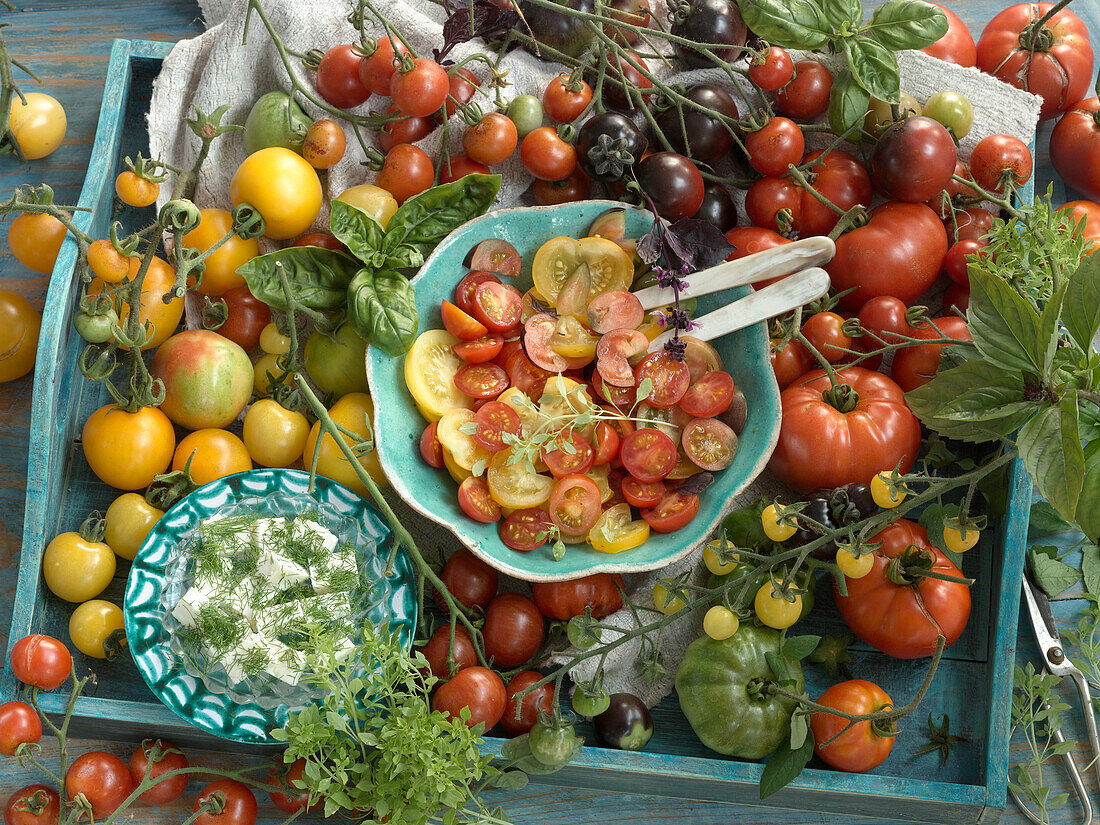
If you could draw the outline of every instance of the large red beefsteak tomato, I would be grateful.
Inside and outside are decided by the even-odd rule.
[[[973,37],[965,23],[953,12],[941,4],[934,2],[930,3],[940,8],[947,18],[949,27],[947,33],[938,40],[921,50],[926,53],[945,61],[966,67],[974,67],[976,62],[976,47]]]
[[[1051,161],[1058,173],[1071,188],[1094,200],[1100,200],[1100,99],[1093,97],[1079,102],[1063,115],[1052,131],[1049,145]]]
[[[938,635],[943,634],[948,645],[957,641],[966,626],[971,608],[971,596],[967,584],[921,575],[924,570],[962,578],[962,571],[929,541],[925,529],[903,517],[874,536],[869,541],[883,543],[875,550],[872,570],[860,579],[846,578],[847,595],[842,595],[834,588],[835,601],[844,620],[859,638],[890,656],[909,659],[929,656],[934,653]]]

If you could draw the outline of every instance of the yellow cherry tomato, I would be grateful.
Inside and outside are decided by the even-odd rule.
[[[660,582],[656,582],[653,588],[653,598],[654,606],[662,613],[666,615],[670,615],[679,611],[687,606],[684,596],[687,594],[682,592],[671,596],[666,586]]]
[[[890,509],[897,507],[905,498],[907,494],[904,489],[891,490],[890,477],[889,473],[882,472],[873,477],[870,484],[870,488],[873,500],[881,508]]]
[[[148,534],[163,515],[163,511],[148,503],[142,494],[134,493],[124,493],[111,503],[105,514],[106,528],[105,543],[119,556],[129,560],[133,560]]]
[[[266,325],[261,332],[259,344],[262,350],[266,353],[277,355],[288,353],[291,347],[291,341],[290,337],[284,334],[279,330],[278,325],[273,322]]]
[[[95,277],[106,283],[117,283],[132,277],[136,274],[140,266],[141,258],[124,256],[117,251],[109,239],[100,239],[90,244],[87,254],[87,262]]]
[[[335,199],[357,207],[376,219],[382,227],[386,228],[390,219],[398,207],[397,201],[391,193],[380,187],[369,184],[363,184],[348,188]]]
[[[334,480],[365,496],[369,494],[367,487],[357,476],[351,464],[329,433],[325,433],[318,449],[317,443],[320,433],[320,422],[315,422],[308,436],[302,458],[306,471],[311,469],[315,447],[319,450],[317,462],[317,473]],[[338,400],[328,411],[334,422],[365,440],[371,439],[374,409],[370,396],[364,393],[349,393]],[[388,481],[382,471],[376,451],[372,451],[359,456],[359,462],[366,470],[371,479],[380,487],[388,486]]]
[[[763,531],[771,541],[782,542],[792,537],[797,531],[797,526],[780,522],[781,515],[776,505],[771,503],[762,512],[761,518]]]
[[[172,463],[173,471],[183,470],[190,458],[189,473],[196,484],[202,485],[231,474],[251,470],[252,466],[251,458],[245,445],[237,436],[225,430],[209,428],[194,431],[181,440],[175,451]]]
[[[252,154],[239,166],[230,183],[230,197],[234,207],[246,202],[254,207],[264,219],[266,237],[277,240],[292,238],[305,232],[316,217],[322,204],[323,194],[320,181],[314,168],[298,154],[288,149],[276,146],[262,149]]]
[[[718,551],[725,549],[728,545],[720,539],[711,541],[705,546],[703,555],[704,563],[707,568],[712,574],[720,576],[728,574],[737,568],[739,562],[735,557],[733,561],[724,562],[719,556]],[[732,549],[731,545],[728,549]]]
[[[267,397],[272,395],[275,387],[281,384],[285,386],[293,386],[294,380],[292,373],[286,373],[278,363],[279,356],[271,353],[265,353],[254,363],[254,390],[256,395],[260,397]]]
[[[16,259],[27,268],[42,274],[50,274],[54,268],[59,251],[67,231],[61,221],[49,214],[24,212],[17,215],[8,227],[7,236],[8,245]]]
[[[126,205],[140,208],[149,206],[155,202],[159,194],[160,188],[159,183],[144,178],[129,170],[125,170],[116,177],[115,186],[116,195]]]
[[[944,526],[943,533],[945,549],[955,553],[965,552],[973,548],[977,543],[980,537],[980,531],[971,527],[961,529],[950,524]]]
[[[703,625],[704,632],[713,639],[719,641],[726,639],[733,635],[739,629],[739,618],[731,611],[722,605],[715,605],[710,608],[704,616]]]
[[[116,605],[105,600],[95,599],[82,603],[74,610],[69,622],[69,635],[75,647],[86,656],[103,659],[110,658],[111,651],[108,647],[108,642],[122,646],[126,644],[124,629],[123,611]]]
[[[755,595],[754,604],[755,612],[762,623],[775,629],[784,629],[796,623],[801,615],[803,604],[802,594],[794,593],[783,594],[776,589],[775,583],[769,580],[760,587]]]
[[[28,160],[40,159],[49,155],[60,146],[66,133],[67,121],[64,109],[60,102],[51,96],[43,93],[33,92],[25,94],[26,103],[16,95],[12,98],[8,124],[8,129]]]
[[[87,461],[96,476],[109,485],[121,490],[137,490],[146,488],[156,475],[164,472],[171,463],[175,444],[175,436],[171,420],[157,407],[144,407],[134,412],[126,412],[109,403],[89,415],[82,431],[82,447]]]
[[[615,554],[629,550],[641,545],[650,537],[650,525],[642,519],[632,519],[632,513],[629,504],[621,503],[610,507],[603,512],[589,532],[586,539],[593,549],[601,553]]]
[[[429,422],[438,421],[444,413],[451,409],[472,407],[473,399],[457,389],[453,379],[464,362],[454,353],[454,346],[459,340],[444,329],[430,329],[420,334],[404,358],[404,380],[419,412]]]
[[[0,383],[11,381],[28,374],[34,367],[41,324],[41,316],[25,297],[15,292],[0,289]]]
[[[260,399],[251,406],[245,416],[243,424],[243,440],[249,454],[257,464],[267,467],[288,467],[298,461],[302,456],[310,429],[308,419],[300,412],[287,409],[273,399]]]
[[[836,562],[840,570],[847,578],[860,579],[870,573],[874,563],[874,554],[870,552],[864,553],[857,557],[852,552],[850,548],[844,545],[839,545],[836,554]]]
[[[257,238],[245,239],[233,234],[228,240],[206,258],[200,284],[195,288],[198,293],[218,297],[228,290],[245,284],[244,277],[236,273],[239,267],[259,254],[259,243]],[[212,247],[232,230],[233,223],[232,214],[228,210],[211,208],[201,210],[200,225],[183,236],[183,245],[204,252]]]
[[[78,532],[65,532],[54,538],[46,547],[42,561],[42,571],[45,582],[50,591],[63,600],[76,603],[84,602],[100,594],[110,583],[116,569],[116,558],[110,547],[105,543],[85,540]]]
[[[512,449],[492,453],[485,452],[489,459],[486,479],[490,496],[504,507],[512,509],[522,509],[544,506],[551,494],[555,485],[554,478],[531,471],[523,459],[510,463]],[[466,413],[472,421],[472,415],[467,411],[461,410],[447,413],[440,421],[437,433],[444,430],[451,418]],[[480,450],[484,450],[475,443],[471,439],[471,443]],[[441,444],[450,449],[445,441],[441,438]]]
[[[564,236],[546,241],[536,252],[532,267],[532,275],[535,289],[550,301],[555,301],[563,285],[582,263],[588,265],[590,280],[589,300],[606,291],[628,288],[633,281],[634,271],[633,264],[626,252],[614,242],[598,236],[580,239]]]
[[[184,301],[182,297],[174,297],[166,304],[163,299],[175,285],[175,270],[159,257],[154,257],[142,283],[141,302],[139,310],[139,319],[141,323],[149,322],[153,328],[151,337],[140,349],[147,350],[160,345],[175,333],[184,310]],[[113,302],[122,327],[126,325],[129,313],[129,304],[120,293]],[[93,296],[102,292],[107,285],[95,277],[87,287],[88,294]]]

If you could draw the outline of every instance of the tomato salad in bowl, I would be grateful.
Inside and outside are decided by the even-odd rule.
[[[706,343],[689,341],[687,358],[678,362],[651,340],[663,330],[628,291],[635,279],[633,256],[622,247],[653,227],[650,213],[605,200],[546,207],[524,207],[491,213],[456,230],[440,244],[413,281],[422,333],[403,360],[368,349],[367,368],[377,407],[375,434],[378,459],[397,492],[416,510],[453,531],[475,554],[502,571],[530,581],[563,580],[594,573],[659,569],[691,552],[713,531],[732,499],[762,471],[779,435],[779,392],[768,362],[766,332],[761,323]],[[616,208],[623,246],[608,237],[593,237],[594,221]],[[697,311],[712,310],[748,293],[747,286],[699,297]],[[701,494],[698,473],[713,471],[713,482]]]

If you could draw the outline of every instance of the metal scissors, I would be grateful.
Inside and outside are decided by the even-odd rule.
[[[1100,692],[1100,685],[1087,679],[1083,673],[1069,659],[1062,644],[1047,595],[1036,583],[1029,563],[1023,579],[1022,590],[1039,649],[1043,656],[1045,672],[1061,677],[1067,677],[1073,681],[1082,706],[1093,759],[1093,769],[1100,782],[1100,743],[1090,687]],[[1081,825],[1090,825],[1093,819],[1093,808],[1081,774],[1071,753],[1063,756],[1070,779],[1084,812],[1084,818]],[[1010,788],[1009,793],[1016,805],[1030,822],[1041,825],[1041,820],[1030,811],[1016,793]],[[1052,733],[1054,741],[1061,743],[1066,740],[1059,729]]]

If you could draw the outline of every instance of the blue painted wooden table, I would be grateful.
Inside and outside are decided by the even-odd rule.
[[[41,88],[64,103],[69,123],[65,144],[49,158],[21,167],[10,157],[0,159],[0,199],[20,184],[46,182],[55,188],[57,202],[74,203],[78,198],[97,122],[107,58],[114,37],[172,41],[196,35],[203,29],[195,0],[107,0],[90,5],[68,0],[42,0],[2,17],[13,26],[4,32],[12,52],[30,65],[44,80]],[[850,817],[577,790],[533,784],[520,793],[496,794],[515,823],[662,822],[672,819],[690,825],[737,822],[831,825],[850,821]],[[0,385],[0,650],[6,649],[6,632],[10,622],[24,506],[31,378]],[[22,293],[41,309],[48,279],[27,270],[0,243],[0,277],[5,287]],[[977,35],[987,20],[1005,5],[992,0],[961,0],[951,5]],[[1036,189],[1041,192],[1052,179],[1060,199],[1072,199],[1052,174],[1047,157],[1048,124],[1039,134]],[[0,757],[0,802],[14,789],[41,778]],[[137,809],[130,814],[136,823],[178,822],[185,814],[183,804],[154,811]],[[1091,32],[1100,32],[1100,0],[1076,0],[1072,9],[1086,20]],[[1054,605],[1063,624],[1074,620],[1083,602],[1073,590]],[[1026,617],[1021,617],[1022,640],[1017,659],[1038,661]],[[194,756],[195,763],[239,766],[242,757],[208,753]],[[72,744],[75,753],[99,746],[127,757],[131,747],[83,741]],[[1079,821],[1079,813],[1072,805],[1052,817],[1059,824]],[[1075,712],[1066,731],[1067,737],[1083,739],[1083,728]],[[269,804],[261,808],[261,820],[277,822],[279,813]],[[1024,818],[1010,806],[1002,821],[1022,825]],[[1086,779],[1095,800],[1100,798],[1092,773]],[[196,781],[184,799],[190,799],[200,786]],[[922,719],[912,718],[906,724],[924,726]],[[928,759],[930,775],[936,761]]]

